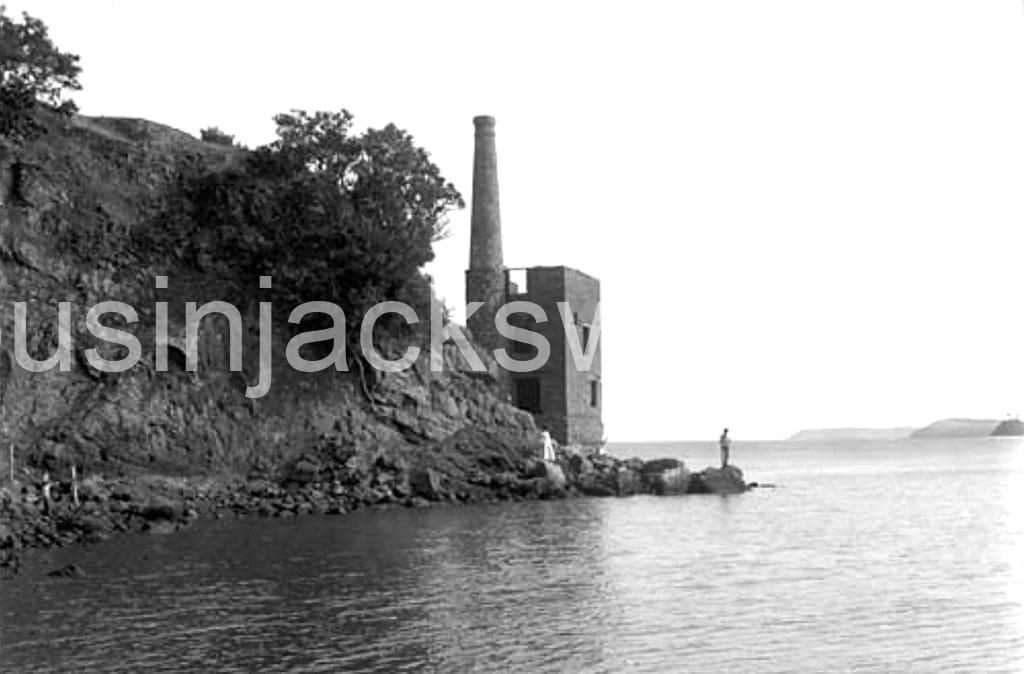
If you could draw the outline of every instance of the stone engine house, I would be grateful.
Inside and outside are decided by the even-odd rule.
[[[509,324],[542,334],[551,346],[550,356],[542,366],[532,372],[512,372],[499,368],[498,379],[515,405],[532,413],[540,427],[546,429],[562,444],[597,446],[603,441],[600,341],[597,328],[601,286],[597,279],[578,270],[563,266],[544,266],[508,269],[503,262],[494,117],[474,117],[475,139],[469,268],[466,272],[466,303],[481,302],[482,306],[467,319],[467,326],[477,342],[489,350],[506,348],[514,360],[529,360],[538,354],[535,346],[504,338],[497,330],[494,317],[502,305],[514,301],[527,301],[541,306],[547,321],[537,322],[529,314],[516,313],[509,316]],[[592,337],[596,340],[594,357],[588,368],[578,369],[568,335],[573,335],[579,348],[585,352]],[[570,324],[566,327],[558,305],[567,303]]]

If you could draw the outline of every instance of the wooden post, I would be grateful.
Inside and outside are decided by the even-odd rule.
[[[78,485],[76,465],[72,465],[71,468],[72,491],[73,503],[76,508],[80,506],[79,498]]]
[[[51,491],[52,485],[48,471],[44,471],[41,483],[42,489],[42,494],[44,510],[44,514],[48,516],[52,515],[53,509]]]
[[[6,391],[0,385],[0,434],[9,444],[9,475],[12,489],[13,491],[15,479],[14,450],[13,435],[10,431],[6,416],[6,406],[3,400],[3,395]]]

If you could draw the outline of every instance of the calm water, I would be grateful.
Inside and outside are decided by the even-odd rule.
[[[33,553],[33,570],[2,586],[0,671],[325,671],[481,670],[658,671],[1024,671],[1024,447],[1018,438],[977,441],[877,443],[828,447],[736,442],[733,456],[750,478],[780,486],[733,497],[640,497],[371,512],[342,517],[210,522],[174,536],[139,536],[90,547]],[[698,468],[715,460],[713,444],[634,446],[634,454],[683,456]],[[86,579],[46,579],[45,571],[72,560],[86,567]]]

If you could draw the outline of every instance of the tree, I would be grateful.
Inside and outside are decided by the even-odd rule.
[[[392,125],[353,135],[350,112],[294,112],[276,116],[278,140],[251,152],[227,168],[202,172],[185,180],[165,218],[155,229],[155,255],[175,255],[179,264],[195,264],[223,281],[222,290],[240,305],[254,297],[259,275],[274,276],[272,299],[295,305],[308,301],[322,300],[338,302],[355,326],[365,310],[382,299],[392,299],[417,278],[419,268],[433,258],[432,242],[444,235],[447,212],[463,205],[461,196],[409,134]]]
[[[35,114],[40,106],[64,115],[73,114],[77,109],[73,101],[65,96],[66,91],[81,89],[77,78],[80,72],[79,56],[59,51],[50,39],[47,26],[40,20],[23,12],[21,23],[6,15],[6,6],[0,5],[0,135],[18,143],[41,134],[43,128]]]
[[[200,131],[200,137],[202,141],[218,145],[230,147],[234,147],[234,136],[223,131],[217,127],[215,126],[205,128]]]

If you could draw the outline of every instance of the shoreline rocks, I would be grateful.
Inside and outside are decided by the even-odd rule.
[[[724,495],[741,493],[747,491],[748,487],[744,480],[742,472],[737,466],[728,466],[718,469],[710,467],[694,475],[689,493],[698,494],[720,494]]]
[[[397,507],[423,508],[442,503],[460,504],[589,496],[598,497],[647,495],[738,494],[749,489],[738,466],[691,471],[682,460],[671,458],[653,460],[621,459],[606,455],[586,455],[561,451],[558,461],[532,460],[519,469],[490,474],[424,466],[409,467],[406,462],[383,454],[353,470],[353,462],[347,461],[348,472],[303,457],[278,480],[257,476],[248,479],[178,478],[144,474],[133,478],[92,476],[75,507],[69,495],[57,489],[48,513],[34,485],[0,489],[3,519],[0,523],[0,565],[9,573],[17,573],[19,549],[99,542],[119,533],[169,534],[187,527],[199,517],[222,518],[226,516],[287,517],[305,514],[339,515],[366,508]]]

